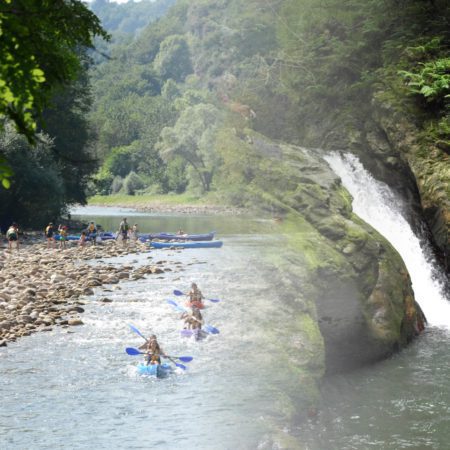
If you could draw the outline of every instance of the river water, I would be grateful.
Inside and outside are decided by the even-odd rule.
[[[319,418],[298,428],[297,433],[310,449],[318,450],[337,449],[396,449],[449,449],[450,443],[450,303],[444,292],[445,277],[441,274],[426,242],[414,235],[408,223],[401,214],[402,206],[401,202],[386,185],[373,179],[354,156],[333,154],[326,159],[352,195],[354,211],[386,237],[401,255],[410,273],[416,298],[428,319],[429,325],[424,334],[406,349],[387,360],[359,371],[331,377],[325,381],[322,387],[323,402]]]
[[[118,288],[97,288],[95,296],[89,298],[83,318],[85,326],[69,329],[55,328],[52,332],[33,335],[0,350],[0,449],[199,449],[204,450],[265,449],[272,424],[283,428],[283,416],[277,409],[278,396],[283,394],[281,368],[272,369],[267,358],[268,340],[265,327],[269,316],[281,330],[287,328],[292,317],[277,306],[280,299],[273,282],[271,271],[260,262],[268,247],[277,247],[279,240],[273,232],[273,223],[239,217],[163,215],[144,215],[117,209],[87,208],[75,211],[72,216],[101,223],[104,229],[115,230],[124,215],[143,232],[174,231],[180,228],[192,233],[216,230],[225,245],[220,249],[198,249],[194,251],[155,250],[114,260],[138,265],[163,260],[173,271],[141,280],[121,283]],[[424,334],[405,350],[386,361],[359,371],[328,378],[321,387],[323,400],[317,416],[289,430],[307,448],[313,450],[350,449],[446,449],[450,440],[450,365],[448,320],[438,315]],[[179,338],[179,314],[167,304],[173,289],[188,290],[192,281],[197,282],[207,297],[220,298],[221,303],[210,303],[204,311],[206,322],[220,329],[220,334],[198,342]],[[140,358],[125,355],[125,346],[139,347],[143,340],[129,330],[130,322],[146,335],[155,333],[166,352],[176,355],[192,355],[194,359],[186,372],[180,371],[163,380],[136,376],[135,366]],[[445,311],[446,305],[433,263],[419,247],[421,270],[431,270],[425,278],[418,279],[411,269],[415,290],[426,293],[418,301],[428,315],[426,300],[432,303],[431,310]],[[345,163],[341,176],[350,190],[352,177],[360,171]],[[105,295],[114,301],[106,304],[96,300]],[[398,213],[394,210],[395,222],[392,227],[398,226]],[[400,226],[396,239],[406,232]],[[366,176],[358,186],[368,184]]]
[[[261,324],[277,309],[269,299],[276,297],[266,272],[259,267],[260,250],[274,240],[268,233],[272,223],[241,218],[133,215],[128,211],[91,208],[74,212],[73,217],[95,221],[114,231],[124,214],[144,232],[176,230],[180,227],[189,232],[215,231],[225,241],[222,249],[200,249],[180,251],[154,250],[111,260],[138,265],[164,260],[173,271],[141,280],[122,283],[115,289],[97,288],[95,297],[89,297],[83,318],[84,326],[70,329],[56,328],[49,333],[35,334],[0,350],[0,443],[0,449],[108,448],[145,449],[251,449],[263,444],[274,413],[273,403],[279,387],[273,384],[276,376],[267,378],[264,368],[266,334]],[[136,365],[140,358],[128,356],[124,347],[138,347],[144,340],[130,331],[128,324],[134,324],[144,335],[157,334],[164,351],[173,355],[192,355],[194,359],[186,372],[180,371],[163,380],[136,376]],[[172,289],[188,291],[192,281],[196,281],[207,297],[221,299],[220,303],[209,303],[203,314],[207,323],[218,328],[221,332],[198,342],[180,337],[180,314],[165,301],[173,297]],[[114,302],[105,304],[96,300],[108,296]]]

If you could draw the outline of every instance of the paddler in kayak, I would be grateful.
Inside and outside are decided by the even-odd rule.
[[[199,308],[199,309],[203,309],[204,305],[203,301],[204,297],[202,293],[198,288],[197,284],[192,282],[191,289],[187,295],[189,297],[189,301],[187,302],[187,306]]]
[[[146,361],[146,365],[161,364],[161,360],[160,355],[165,356],[165,354],[161,348],[157,340],[156,335],[153,334],[148,341],[139,348],[145,350],[147,353]]]
[[[192,311],[191,313],[187,312],[184,312],[181,317],[181,319],[184,319],[185,323],[185,329],[190,329],[194,330],[196,329],[201,330],[201,329],[203,322],[203,318],[201,313],[199,309],[194,306],[192,307]]]

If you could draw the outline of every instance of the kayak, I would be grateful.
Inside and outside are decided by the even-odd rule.
[[[189,301],[185,303],[186,306],[192,308],[192,307],[196,307],[198,309],[204,309],[205,307],[205,306],[202,302],[196,301]]]
[[[80,238],[80,236],[74,235],[69,235],[64,239],[67,241],[78,241]],[[57,241],[61,240],[61,236],[59,234],[55,234],[57,235],[54,235],[54,239]]]
[[[149,242],[148,245],[152,247],[157,249],[168,248],[218,248],[222,247],[223,243],[224,242],[216,240],[217,241],[204,242],[200,241],[196,242]]]
[[[169,233],[144,234],[140,235],[139,239],[143,242],[156,239],[160,240],[191,241],[210,241],[214,238],[215,232],[212,232],[204,234],[185,234],[181,235]]]
[[[195,340],[199,340],[204,338],[208,335],[207,334],[206,332],[202,330],[197,328],[198,329],[191,329],[193,330],[185,329],[181,330],[180,333],[182,337],[188,337],[186,338],[193,337],[194,337]]]
[[[158,378],[163,378],[168,376],[173,370],[170,365],[165,363],[161,364],[153,364],[148,365],[141,363],[137,367],[137,371],[139,375],[155,376]]]

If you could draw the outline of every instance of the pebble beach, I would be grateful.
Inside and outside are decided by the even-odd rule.
[[[137,267],[128,264],[93,264],[93,262],[138,253],[149,252],[148,246],[137,242],[131,242],[129,246],[125,246],[113,240],[105,241],[95,246],[90,244],[84,247],[79,247],[76,242],[64,250],[59,249],[57,242],[54,248],[47,248],[47,243],[41,238],[29,238],[20,243],[20,250],[14,249],[0,248],[0,346],[4,346],[13,341],[36,332],[50,331],[54,326],[71,327],[82,325],[83,307],[94,293],[94,288],[107,284],[111,290],[120,288],[121,281],[142,279],[148,275],[159,274],[172,269],[164,267],[164,260]],[[103,302],[111,302],[106,296],[97,300]]]

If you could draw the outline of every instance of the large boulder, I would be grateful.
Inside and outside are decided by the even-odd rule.
[[[424,317],[414,298],[409,277],[405,265],[396,251],[381,235],[352,212],[351,196],[343,187],[340,180],[321,157],[320,152],[284,144],[275,143],[251,131],[247,131],[245,136],[231,135],[227,141],[228,148],[239,147],[251,162],[251,180],[242,196],[278,218],[276,228],[287,239],[282,251],[277,257],[272,250],[268,257],[278,269],[279,276],[274,276],[285,301],[292,307],[292,314],[302,318],[296,331],[302,333],[302,324],[306,324],[302,341],[319,352],[311,352],[310,359],[306,364],[311,367],[320,367],[320,358],[324,357],[327,372],[344,371],[376,361],[403,347],[423,328]],[[320,355],[320,335],[324,343],[324,355]]]

